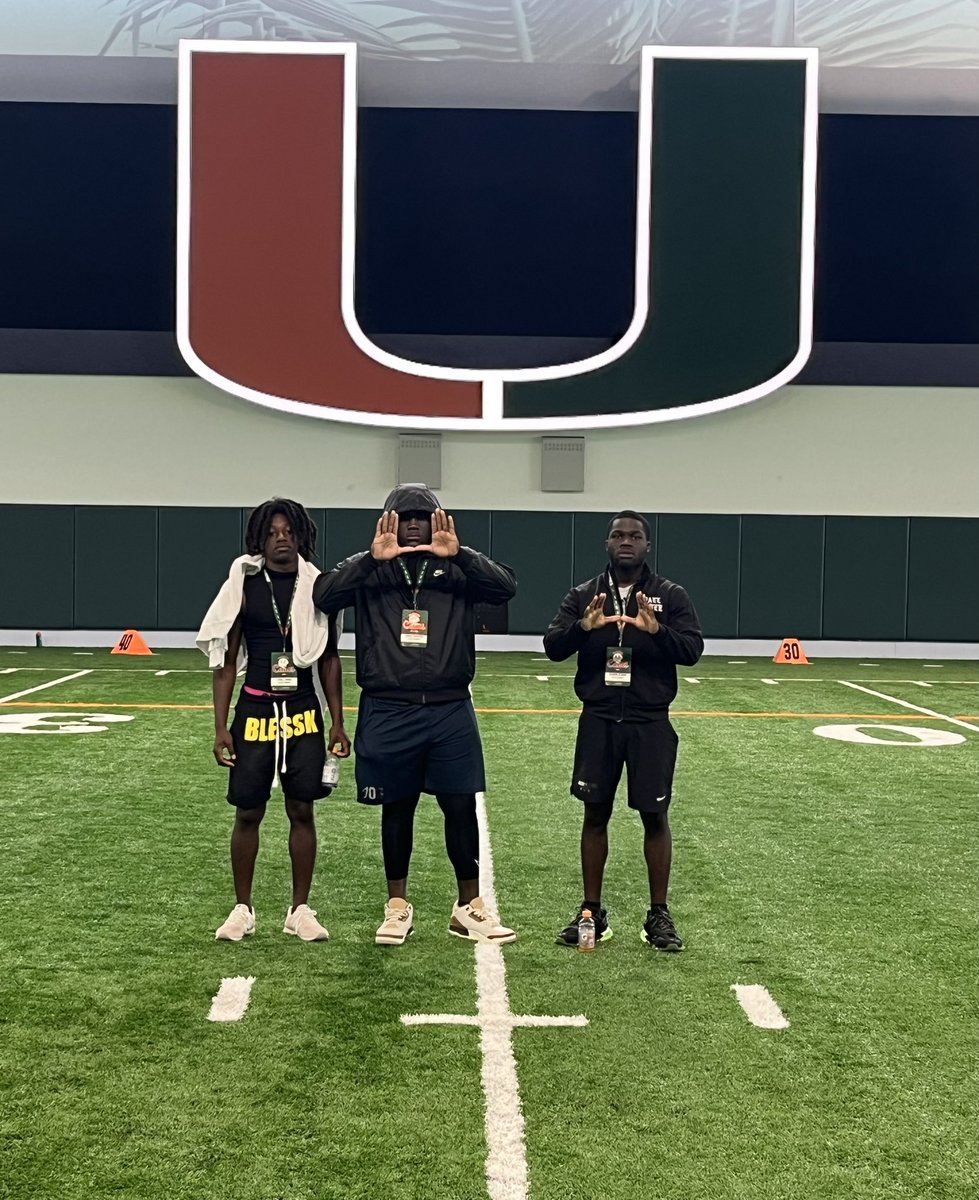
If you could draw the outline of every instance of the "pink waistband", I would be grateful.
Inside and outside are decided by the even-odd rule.
[[[276,694],[274,693],[253,688],[247,685],[243,685],[242,691],[251,695],[262,697],[272,697]]]

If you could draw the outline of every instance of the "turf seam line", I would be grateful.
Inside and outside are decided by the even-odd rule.
[[[974,732],[979,732],[979,726],[971,724],[956,717],[952,717],[947,715],[880,692],[875,691],[858,684],[844,680],[838,681],[845,686],[893,703],[933,718],[937,718],[962,727]]]

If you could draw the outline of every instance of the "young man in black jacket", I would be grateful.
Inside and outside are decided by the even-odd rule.
[[[374,941],[383,945],[401,945],[413,931],[413,909],[406,896],[415,810],[422,792],[434,793],[444,815],[446,847],[458,881],[458,903],[453,906],[448,933],[471,940],[502,943],[515,941],[515,931],[503,925],[479,895],[476,793],[485,790],[483,754],[469,687],[475,673],[474,604],[503,604],[516,594],[514,571],[459,543],[452,517],[445,514],[431,490],[419,483],[398,486],[387,498],[370,550],[347,559],[315,582],[314,603],[328,615],[350,606],[355,608],[357,680],[362,689],[355,738],[357,794],[361,803],[382,805],[382,845],[389,899]]]
[[[669,707],[677,692],[676,664],[694,665],[704,648],[698,617],[684,588],[649,571],[645,561],[651,547],[649,523],[642,515],[626,509],[611,520],[606,547],[610,561],[603,573],[569,591],[544,637],[545,653],[556,662],[577,654],[575,689],[582,704],[570,793],[584,802],[581,857],[585,899],[573,920],[559,933],[558,942],[576,946],[582,910],[591,909],[599,941],[612,936],[601,895],[608,844],[607,828],[623,766],[628,776],[628,804],[639,811],[644,827],[644,849],[650,888],[650,905],[641,936],[660,950],[679,951],[683,946],[666,903],[673,847],[668,819],[678,739],[669,719]]]

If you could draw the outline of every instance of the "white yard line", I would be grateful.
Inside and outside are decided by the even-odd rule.
[[[925,688],[930,688],[934,685],[928,682],[916,680],[917,681],[911,681],[917,686]]]
[[[443,1024],[476,1026],[481,1030],[482,1082],[486,1105],[485,1132],[488,1151],[485,1168],[489,1200],[527,1200],[529,1184],[522,1109],[512,1035],[513,1027],[571,1026],[580,1027],[588,1024],[586,1016],[519,1016],[511,1013],[502,946],[478,942],[475,947],[477,998],[477,1014],[404,1014],[400,1021],[409,1026]],[[488,907],[497,911],[493,861],[484,795],[477,793],[477,806],[482,896]]]
[[[922,714],[938,718],[952,724],[960,726],[974,732],[979,732],[979,726],[909,702],[887,694],[870,689],[858,684],[844,680],[838,680],[841,684],[848,687],[912,710]]]
[[[692,684],[700,684],[700,679],[692,677],[684,677],[685,682]]]
[[[767,989],[760,985],[749,985],[733,984],[730,989],[735,992],[738,1002],[752,1024],[762,1029],[786,1029],[790,1024]]]
[[[155,671],[155,677],[163,677],[168,675],[171,671],[165,670]]]
[[[770,678],[762,678],[761,682],[768,685],[773,685],[777,686],[780,681]]]
[[[535,677],[538,681],[545,682],[549,681],[550,677],[546,675],[539,675]]]
[[[10,674],[18,672],[22,668],[14,667],[8,667],[0,669],[0,674]]]
[[[21,698],[27,695],[88,675],[92,673],[90,669],[85,669],[38,685],[6,696],[0,697],[0,703],[7,703]]]
[[[207,1020],[214,1022],[236,1022],[243,1017],[249,1005],[251,992],[256,977],[225,977],[222,981],[218,991],[213,998]]]

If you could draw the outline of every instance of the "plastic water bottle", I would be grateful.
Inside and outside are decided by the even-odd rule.
[[[328,751],[325,761],[322,776],[322,784],[334,789],[339,785],[340,779],[340,759],[333,753]]]
[[[578,924],[578,952],[590,952],[595,950],[596,944],[596,926],[591,910],[584,909]]]

